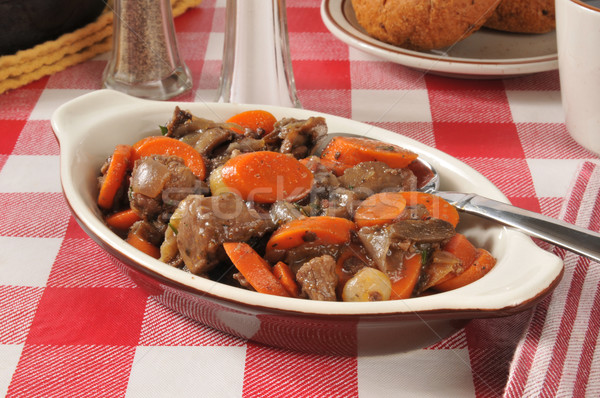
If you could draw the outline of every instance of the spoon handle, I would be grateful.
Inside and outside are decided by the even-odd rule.
[[[223,102],[301,107],[297,96],[289,48],[285,0],[226,0],[226,15],[225,38],[218,101]]]
[[[577,226],[530,211],[477,195],[452,192],[435,192],[440,196],[447,200],[459,210],[493,220],[518,229],[525,233],[596,261],[600,263],[600,234]]]

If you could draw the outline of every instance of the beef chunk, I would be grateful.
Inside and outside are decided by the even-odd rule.
[[[163,235],[160,230],[151,223],[147,221],[142,220],[136,222],[132,225],[129,232],[137,235],[148,242],[156,246],[160,245],[163,239]]]
[[[265,142],[261,139],[253,138],[248,135],[242,136],[238,134],[234,134],[233,139],[228,145],[223,145],[219,146],[213,150],[208,165],[210,170],[213,170],[222,165],[230,159],[240,154],[245,153],[265,150]]]
[[[308,158],[306,165],[311,171],[313,175],[313,189],[317,191],[321,194],[322,193],[326,194],[332,190],[338,188],[340,184],[337,177],[325,166],[321,163],[319,158],[312,156]]]
[[[241,153],[255,152],[265,150],[265,145],[263,140],[246,136],[241,136],[237,135],[235,141],[228,145],[226,149],[220,156],[226,156],[227,159]]]
[[[145,219],[160,219],[166,223],[176,207],[187,195],[201,192],[206,189],[186,165],[180,157],[155,155],[137,160],[132,173],[130,199],[130,206]]]
[[[392,224],[387,228],[393,240],[408,240],[417,244],[424,243],[438,243],[451,238],[456,233],[452,224],[440,219],[434,218],[426,220],[405,220]]]
[[[215,127],[206,130],[198,134],[197,138],[193,145],[195,149],[205,157],[209,158],[212,157],[213,151],[220,146],[232,141],[235,137],[235,133],[230,130],[220,127]]]
[[[363,227],[358,232],[358,236],[366,250],[367,254],[372,258],[375,265],[383,272],[389,275],[393,273],[398,267],[398,261],[397,251],[392,251],[392,235],[387,227]],[[401,256],[398,258],[401,260]]]
[[[417,179],[409,169],[397,169],[391,168],[382,162],[374,161],[361,163],[351,168],[347,169],[339,179],[341,186],[354,191],[359,198],[363,199],[375,193],[386,191],[412,191],[416,190]]]
[[[249,209],[240,197],[232,193],[225,193],[220,195],[207,197],[200,195],[191,195],[181,202],[180,207],[182,211],[177,234],[177,245],[186,267],[194,274],[206,273],[225,257],[222,247],[223,242],[245,242],[263,235],[272,228],[271,223],[266,222],[254,209]]]
[[[296,274],[296,278],[301,288],[302,294],[312,300],[329,301],[336,301],[336,289],[338,278],[335,272],[335,268],[336,264],[334,258],[328,255],[314,258],[303,265]]]
[[[167,124],[167,136],[172,137],[179,137],[184,134],[178,133],[178,129],[188,123],[193,119],[193,115],[190,112],[181,110],[177,105],[173,114],[172,118]]]
[[[180,138],[196,132],[205,130],[216,126],[217,124],[212,121],[194,116],[188,111],[182,110],[176,106],[172,119],[166,124],[167,130],[166,136],[176,138]]]
[[[352,219],[356,209],[360,203],[357,195],[354,191],[340,187],[330,192],[329,199],[321,201],[322,215]]]
[[[337,177],[325,166],[321,163],[320,158],[313,156],[309,156],[305,164],[313,174],[313,186],[309,195],[310,203],[304,207],[305,213],[312,216],[324,215],[351,219],[357,206],[360,202],[356,194],[351,190],[341,187]]]
[[[270,250],[266,255],[267,261],[271,263],[282,261],[288,265],[294,273],[305,263],[311,259],[325,255],[329,255],[337,258],[340,251],[340,245],[334,244],[320,244],[311,242],[307,242],[296,247],[284,250],[277,250],[279,249]]]
[[[310,153],[312,149],[327,133],[327,126],[324,118],[320,117],[311,117],[306,120],[299,120],[292,118],[284,118],[275,123],[273,132],[264,137],[266,144],[270,147],[270,150],[277,150],[282,153],[291,153],[298,159],[306,157]]]
[[[430,219],[426,220],[404,220],[381,227],[363,227],[358,231],[358,235],[367,252],[378,268],[392,278],[400,272],[403,259],[406,253],[418,251],[432,250],[436,248],[443,242],[452,237],[456,232],[450,223],[440,219]]]

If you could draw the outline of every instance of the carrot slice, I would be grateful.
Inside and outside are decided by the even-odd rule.
[[[281,261],[278,261],[273,268],[273,273],[287,291],[292,297],[298,298],[300,292],[298,284],[296,282],[295,277],[288,265]]]
[[[232,158],[225,163],[221,169],[221,176],[225,185],[240,194],[244,199],[260,203],[273,203],[281,199],[293,202],[303,198],[308,195],[312,186],[313,176],[309,169],[293,157],[280,153],[268,151],[259,151],[239,155]]]
[[[343,289],[345,285],[353,276],[353,274],[347,270],[346,263],[348,261],[353,261],[359,265],[354,264],[357,268],[362,266],[363,267],[368,266],[369,262],[362,246],[357,244],[352,243],[344,248],[337,259],[335,271],[338,277],[338,283],[336,289],[336,291],[338,298],[342,298]]]
[[[349,220],[342,218],[326,216],[316,216],[291,221],[278,228],[272,235],[267,244],[267,249],[277,249],[284,250],[292,248],[308,242],[314,242],[322,244],[341,244],[350,241],[350,231],[355,230],[355,225]]]
[[[132,158],[131,163],[133,167],[134,162],[144,156],[156,155],[177,156],[183,159],[186,166],[199,178],[203,180],[206,176],[206,166],[201,154],[195,150],[192,146],[176,139],[164,136],[152,136],[142,139],[133,145]]]
[[[489,272],[496,264],[496,260],[486,249],[479,248],[477,251],[477,255],[475,259],[469,267],[465,269],[462,273],[441,283],[435,285],[433,288],[439,291],[446,291],[453,290],[457,288],[465,286],[479,279]]]
[[[396,218],[402,214],[406,206],[406,200],[402,194],[397,192],[382,192],[370,196],[362,202],[357,209],[354,216],[354,220],[358,228],[369,226],[375,226],[387,224],[393,222]]]
[[[149,242],[138,234],[134,232],[130,232],[127,237],[126,240],[129,244],[141,251],[157,259],[160,257],[160,249]]]
[[[224,249],[236,268],[237,268],[251,286],[258,292],[275,295],[289,297],[290,295],[279,280],[276,278],[267,262],[246,243],[228,242],[223,244]]]
[[[461,261],[463,270],[469,268],[477,256],[477,248],[463,235],[457,232],[453,237],[449,239],[442,249],[454,255]],[[434,286],[447,281],[458,275],[451,273],[440,279],[431,286]]]
[[[398,146],[367,138],[349,137],[334,137],[323,151],[321,157],[328,160],[348,165],[355,165],[362,162],[369,161],[380,161],[386,163],[389,167],[396,168],[403,168],[407,166],[419,156],[415,153]]]
[[[450,204],[441,197],[426,193],[415,191],[409,192],[401,192],[406,201],[406,206],[413,206],[419,204],[424,205],[431,217],[444,220],[456,227],[459,221],[459,214],[455,207]]]
[[[274,131],[274,125],[277,121],[275,117],[269,112],[262,110],[250,110],[248,111],[242,112],[231,117],[225,122],[239,125],[242,129],[232,128],[237,133],[242,134],[244,133],[243,129],[248,128],[257,131],[258,129],[262,129],[267,133]]]
[[[134,223],[141,220],[141,217],[132,209],[128,209],[113,214],[109,216],[105,219],[108,225],[114,228],[122,230],[126,230],[130,228]]]
[[[443,246],[443,250],[450,252],[461,260],[464,267],[468,267],[472,264],[475,259],[477,255],[477,249],[463,234],[457,233]]]
[[[131,147],[127,145],[117,145],[112,155],[111,160],[100,189],[97,201],[99,206],[105,209],[110,209],[113,205],[116,193],[122,184],[128,167],[131,162]]]
[[[267,252],[274,249],[285,250],[299,246],[304,243],[310,242],[321,244],[341,244],[350,241],[350,232],[355,230],[355,224],[350,220],[343,218],[327,216],[317,216],[299,219],[288,222],[279,227],[271,236],[267,244]]]
[[[390,298],[391,300],[396,299],[403,299],[410,298],[418,281],[420,274],[422,263],[422,255],[418,252],[403,259],[403,266],[400,279],[392,280],[392,292]]]

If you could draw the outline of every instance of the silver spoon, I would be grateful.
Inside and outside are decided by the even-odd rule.
[[[440,180],[438,171],[429,163],[419,156],[410,167],[417,175],[419,181],[418,190],[424,192],[434,194],[441,197],[454,206],[460,211],[486,218],[517,229],[527,234],[591,259],[600,263],[600,234],[559,220],[472,193],[464,193],[445,191],[439,191]],[[361,137],[355,134],[336,133],[327,135],[310,153],[318,157],[330,141],[336,136],[346,136]]]
[[[505,225],[513,227],[527,234],[591,259],[600,263],[600,234],[559,220],[472,193],[465,193],[446,191],[438,191],[439,179],[437,172],[430,164],[419,158],[419,162],[424,164],[432,170],[434,177],[419,190],[430,193],[441,197],[461,211],[495,221]]]

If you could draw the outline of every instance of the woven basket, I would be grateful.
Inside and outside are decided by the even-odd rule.
[[[12,55],[7,55],[0,57],[0,94],[27,84],[46,76],[50,75],[87,60],[99,54],[109,51],[112,47],[112,27],[113,15],[111,1],[97,20],[81,28],[69,33],[64,34],[55,40],[45,42],[28,49],[19,51]],[[202,0],[171,0],[174,18],[190,9],[200,4]]]

